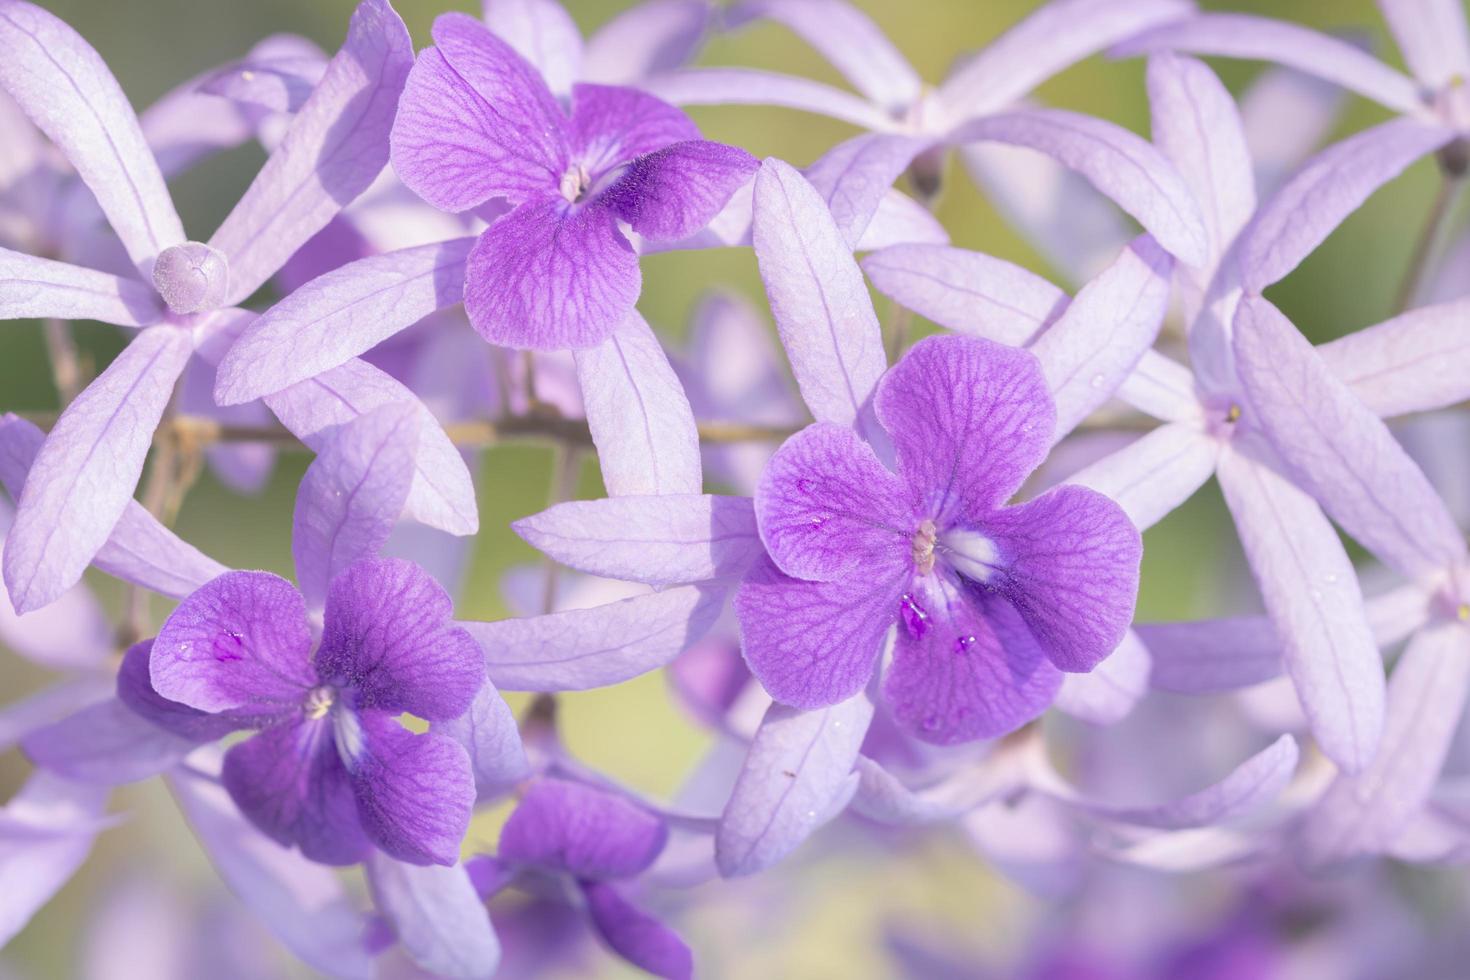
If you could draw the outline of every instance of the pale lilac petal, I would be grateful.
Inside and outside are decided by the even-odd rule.
[[[588,39],[584,51],[582,74],[585,80],[607,84],[631,85],[649,75],[678,68],[691,60],[702,43],[714,9],[706,0],[646,0],[613,16]]]
[[[1221,459],[1216,473],[1267,609],[1280,634],[1285,662],[1321,749],[1343,769],[1354,773],[1366,767],[1376,752],[1383,725],[1384,680],[1381,659],[1366,619],[1356,575],[1335,532],[1315,502],[1269,465],[1270,451],[1259,439],[1239,432]]]
[[[1054,702],[1056,708],[1074,717],[1099,725],[1111,725],[1127,717],[1148,691],[1150,681],[1151,659],[1148,649],[1135,631],[1130,629],[1121,644],[1090,673],[1066,673]]]
[[[1024,786],[1024,753],[1001,744],[983,760],[967,765],[954,774],[918,790],[911,789],[873,760],[865,756],[858,756],[856,768],[860,776],[860,785],[851,805],[853,811],[868,819],[886,825],[903,827],[945,823],[1018,791]]]
[[[1387,564],[1413,579],[1463,561],[1467,553],[1463,538],[1438,494],[1381,421],[1359,402],[1346,385],[1334,378],[1306,338],[1268,301],[1258,296],[1242,300],[1234,326],[1238,370],[1256,419],[1295,478],[1348,533]]]
[[[457,305],[463,298],[465,260],[476,239],[465,238],[359,259],[302,286],[251,323],[220,363],[215,393],[220,405],[244,403],[335,368],[436,311]]]
[[[569,874],[579,879],[602,880],[633,877],[650,867],[669,839],[666,825],[658,816],[621,795],[566,780],[543,777],[533,782],[507,821],[500,835],[498,857],[503,861]]]
[[[267,572],[228,572],[189,596],[167,618],[154,644],[150,660],[153,689],[166,698],[209,713],[245,709],[269,716],[294,708],[318,681],[309,661],[311,634],[302,595],[287,581]]]
[[[265,47],[259,44],[246,58],[209,73],[195,85],[196,91],[275,113],[294,114],[303,108],[327,70],[328,58],[310,41],[285,36],[266,40],[278,42]],[[143,124],[147,135],[147,112]]]
[[[580,882],[580,887],[587,902],[587,908],[597,932],[613,951],[630,963],[655,976],[672,980],[688,980],[693,974],[692,952],[673,930],[647,912],[632,904],[612,885],[600,882]]]
[[[109,678],[90,674],[81,674],[71,679],[57,683],[11,701],[0,709],[0,751],[8,751],[16,746],[27,734],[111,697],[115,686]]]
[[[1116,392],[1117,397],[1140,411],[1166,422],[1202,422],[1203,411],[1194,373],[1187,367],[1156,351],[1147,351]]]
[[[745,151],[725,144],[694,139],[676,143],[634,159],[612,185],[596,200],[611,209],[637,233],[650,241],[672,241],[686,238],[707,225],[720,212],[736,190],[747,182],[758,168],[758,162]]]
[[[895,116],[900,116],[921,97],[924,85],[912,66],[867,15],[844,0],[745,0],[726,11],[726,27],[737,26],[751,20],[772,20],[784,25],[813,47],[856,88],[871,101]]]
[[[467,259],[464,303],[472,325],[489,343],[513,348],[546,351],[589,348],[601,343],[630,316],[641,289],[641,276],[636,255],[619,227],[616,214],[597,200],[573,209],[561,197],[549,196],[529,201],[494,223],[481,237]]]
[[[1413,75],[1428,88],[1437,89],[1443,86],[1462,84],[1470,70],[1470,34],[1467,30],[1466,11],[1462,3],[1452,0],[1378,0],[1378,6]]]
[[[554,193],[567,163],[566,121],[556,100],[534,67],[484,25],[465,14],[453,13],[435,19],[433,34],[437,47],[422,51],[403,90],[402,107],[391,133],[392,161],[397,175],[411,189],[440,210],[461,212],[498,196],[519,203],[541,193]]]
[[[1260,198],[1270,197],[1309,156],[1323,145],[1340,117],[1347,96],[1340,88],[1320,78],[1287,68],[1266,68],[1239,97],[1239,111],[1250,158],[1253,162],[1257,193]]]
[[[188,361],[180,382],[177,404],[180,414],[216,419],[223,425],[256,428],[271,425],[272,416],[264,404],[258,401],[223,408],[216,404],[213,392],[216,381],[216,369],[204,356],[196,356]],[[205,448],[205,455],[214,474],[230,489],[242,495],[256,495],[263,491],[270,477],[277,459],[277,449],[268,442],[218,442]]]
[[[552,560],[590,574],[659,586],[689,583],[741,574],[763,551],[751,499],[740,497],[670,494],[566,502],[511,524],[517,534]]]
[[[232,305],[251,295],[299,249],[343,208],[371,185],[388,161],[387,138],[413,58],[412,43],[406,28],[387,0],[362,0],[351,20],[342,50],[334,57],[306,105],[293,118],[289,129],[245,194],[208,242],[229,260],[229,291],[224,305]]]
[[[860,252],[871,252],[901,244],[948,245],[950,240],[948,233],[932,212],[917,201],[901,192],[890,188],[881,198],[869,224],[853,250]]]
[[[1446,407],[1470,399],[1470,345],[1461,327],[1470,319],[1470,298],[1411,310],[1374,326],[1359,330],[1320,346],[1317,352],[1328,369],[1370,411],[1383,418]]]
[[[872,253],[862,260],[861,267],[876,288],[900,304],[946,328],[1016,346],[1023,346],[1064,309],[1069,299],[1064,292],[1043,278],[1019,266],[985,254],[941,245],[903,244]]]
[[[1046,454],[1055,426],[1054,410],[1037,359],[1030,353],[970,336],[927,337],[912,348],[884,379],[877,397],[877,414],[897,448],[899,472],[915,509],[926,511],[938,524],[955,515],[965,518],[982,516],[1012,497]]]
[[[406,507],[408,517],[456,535],[474,534],[478,527],[478,513],[473,484],[464,459],[431,413],[408,388],[368,363],[355,359],[335,369],[266,398],[266,402],[282,423],[313,450],[323,449],[334,428],[385,404],[403,402],[415,405],[420,422],[416,454],[416,468]]]
[[[0,812],[20,830],[29,824],[47,832],[42,840],[31,834],[0,830],[0,872],[7,884],[0,905],[0,946],[9,942],[75,873],[85,860],[102,825],[98,822],[105,809],[108,793],[105,788],[74,783],[40,772],[33,774]]]
[[[1133,217],[1169,252],[1188,265],[1201,266],[1208,260],[1209,244],[1199,209],[1183,179],[1157,149],[1134,134],[1109,122],[1061,110],[1032,108],[974,120],[958,127],[946,137],[953,143],[995,141],[1040,151],[1083,176]]]
[[[1172,162],[1199,204],[1209,240],[1211,265],[1219,261],[1254,212],[1256,203],[1252,161],[1239,113],[1229,92],[1210,69],[1197,60],[1166,53],[1151,57],[1147,66],[1152,141]]]
[[[882,692],[898,725],[918,739],[938,745],[1001,737],[1037,717],[1050,705],[1061,683],[1061,674],[1048,658],[1048,651],[1011,603],[1003,597],[987,592],[972,596],[955,588],[926,590],[918,583],[913,597],[925,611],[921,626],[912,629],[907,622],[898,630],[892,662],[883,677]]]
[[[656,336],[641,315],[632,310],[619,328],[594,348],[576,351],[575,358],[585,411],[606,488],[611,495],[698,494],[703,487],[697,428],[688,399]]]
[[[483,0],[483,19],[487,26],[514,49],[539,72],[553,94],[566,97],[580,74],[582,38],[575,22],[557,0]]]
[[[1220,452],[1220,443],[1192,426],[1174,423],[1156,429],[1122,449],[1095,462],[1069,477],[1067,483],[1090,488],[1114,500],[1137,528],[1145,531],[1187,500],[1213,475]]]
[[[716,862],[724,877],[746,876],[774,865],[839,812],[856,790],[858,779],[852,771],[873,714],[872,702],[861,692],[835,705],[807,712],[779,704],[772,705],[757,730],[733,794],[723,813],[716,838]]]
[[[365,833],[377,847],[390,856],[414,865],[436,864],[452,866],[457,863],[461,843],[469,828],[476,790],[467,752],[455,739],[433,732],[415,734],[401,726],[396,718],[378,711],[360,715],[365,746],[350,768],[351,785]]]
[[[16,615],[4,590],[0,586],[0,641],[8,650],[35,663],[54,670],[83,671],[100,669],[113,654],[113,629],[102,606],[85,584],[80,583],[65,592],[48,606],[22,616]],[[0,550],[13,515],[7,503],[0,501]],[[0,421],[0,444],[5,438],[4,423]]]
[[[365,864],[367,881],[377,910],[386,918],[399,944],[417,966],[437,977],[464,978],[468,980],[492,976],[500,961],[500,945],[487,909],[463,867],[416,866],[373,853]]]
[[[1101,271],[1116,253],[1136,232],[1115,204],[1082,177],[1057,162],[1025,148],[996,142],[960,146],[958,155],[973,182],[984,192],[991,205],[1069,282],[1078,286]]]
[[[28,475],[4,555],[5,580],[16,609],[22,612],[47,604],[76,582],[104,543],[131,500],[156,428],[191,350],[188,333],[165,324],[140,333],[100,376],[69,405],[45,440]]]
[[[804,401],[816,419],[872,432],[870,400],[886,365],[880,327],[859,268],[819,193],[792,167],[773,158],[766,160],[756,178],[753,244],[776,323]]]
[[[1275,62],[1331,81],[1401,112],[1416,113],[1423,107],[1417,82],[1349,43],[1292,23],[1246,14],[1203,14],[1149,30],[1115,48],[1113,55],[1136,55],[1168,50]]]
[[[490,681],[499,689],[538,691],[583,690],[622,682],[668,663],[709,631],[724,604],[726,589],[703,586],[682,586],[651,594],[640,595],[602,606],[490,623],[465,622],[460,624],[479,642],[485,654]]]
[[[696,68],[665,72],[648,77],[639,83],[643,89],[674,105],[770,105],[822,115],[855,125],[864,130],[884,131],[892,127],[893,121],[875,105],[840,89],[803,78],[755,69],[737,68]]]
[[[241,719],[229,713],[211,714],[162,697],[153,688],[151,678],[151,650],[154,640],[145,640],[132,646],[126,651],[116,679],[115,688],[118,701],[154,726],[181,737],[196,745],[217,740],[249,724],[254,719]]]
[[[491,683],[485,683],[481,687],[469,709],[457,718],[433,724],[430,729],[452,738],[463,746],[469,756],[475,780],[478,802],[484,802],[497,798],[530,774],[530,767],[515,719],[509,707]]]
[[[32,732],[22,740],[22,747],[28,758],[37,766],[69,780],[104,786],[114,786],[149,778],[173,767],[198,745],[197,741],[186,738],[157,726],[114,697],[85,708],[61,720]]]
[[[1147,234],[1134,240],[1105,271],[1081,290],[1058,319],[1029,346],[1039,361],[1056,405],[1056,425],[1051,439],[1056,443],[1108,399],[1152,345],[1168,310],[1173,262]]]
[[[886,634],[899,617],[901,602],[912,567],[892,562],[872,570],[860,569],[854,576],[827,582],[814,582],[788,577],[768,558],[758,562],[746,576],[735,596],[734,606],[740,625],[742,653],[755,676],[775,700],[802,708],[822,708],[848,699],[864,689],[875,671]]]
[[[1150,682],[1156,689],[1187,694],[1197,694],[1234,690],[1266,682],[1280,676],[1282,669],[1282,644],[1272,623],[1267,617],[1256,616],[1191,622],[1138,624],[1135,630],[1154,658]]]
[[[1280,795],[1291,779],[1300,758],[1300,750],[1292,735],[1282,735],[1267,748],[1249,758],[1223,779],[1207,788],[1167,803],[1142,807],[1113,806],[1074,798],[1072,804],[1095,816],[1120,823],[1166,830],[1208,827],[1239,817],[1270,802]]]
[[[962,119],[1008,106],[1051,76],[1094,53],[1157,24],[1175,20],[1193,11],[1187,0],[1052,0],[1004,33],[948,77],[939,90],[939,96],[954,119]]]
[[[376,555],[398,521],[412,481],[418,423],[413,407],[401,403],[382,406],[338,428],[330,442],[309,466],[298,490],[293,519],[292,550],[297,582],[310,608],[321,608],[332,580],[358,560]]]
[[[358,561],[333,577],[327,598],[320,645],[314,657],[317,671],[323,680],[351,687],[357,709],[405,712],[428,721],[447,721],[466,712],[484,681],[484,663],[471,635],[454,624],[452,599],[423,569],[403,559],[369,558]]]
[[[663,149],[675,143],[700,139],[699,129],[684,112],[638,89],[579,83],[573,90],[569,136],[574,159],[587,170],[587,175],[593,184],[619,166],[637,157]]]
[[[1016,608],[1048,657],[1063,671],[1090,671],[1122,641],[1132,617],[1142,553],[1141,535],[1115,503],[1095,492],[1081,487],[1061,486],[1023,504],[1000,509],[989,515],[978,530],[993,542],[997,553],[994,577],[986,581],[987,590],[995,590]]]
[[[1355,134],[1313,157],[1269,200],[1263,204],[1241,243],[1242,282],[1247,290],[1257,293],[1286,276],[1369,196],[1420,157],[1430,154],[1454,138],[1454,131],[1401,117]]]
[[[364,978],[373,976],[373,961],[363,946],[364,916],[354,908],[338,875],[330,868],[312,862],[265,836],[245,819],[218,780],[186,770],[176,770],[169,778],[170,786],[208,858],[227,886],[294,954],[316,969],[343,977]]]
[[[139,120],[144,137],[165,178],[179,174],[215,153],[243,145],[255,138],[258,119],[249,106],[226,102],[198,91],[197,86],[211,76],[212,72],[192,78],[173,88],[141,113]],[[252,52],[252,56],[271,40],[267,39]]]
[[[118,276],[58,261],[36,257],[0,248],[0,319],[19,319],[47,317],[97,320],[124,326],[144,326],[158,322],[164,312],[155,291],[137,279]]]
[[[63,152],[97,200],[135,265],[146,274],[159,251],[184,241],[186,237],[158,167],[123,91],[98,53],[66,23],[39,7],[21,0],[8,0],[0,6],[0,85]]]
[[[1339,776],[1311,813],[1300,831],[1308,862],[1316,864],[1384,849],[1426,802],[1438,779],[1470,690],[1470,632],[1459,622],[1441,622],[1426,626],[1413,636],[1389,678],[1383,742],[1374,762],[1359,774]]]
[[[757,488],[755,511],[762,541],[772,560],[785,574],[809,580],[830,581],[850,577],[858,568],[884,578],[896,568],[906,568],[919,518],[907,487],[877,459],[872,449],[851,429],[819,421],[789,438],[769,461]]]

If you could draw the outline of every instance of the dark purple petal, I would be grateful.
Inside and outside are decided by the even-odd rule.
[[[246,725],[243,721],[228,714],[211,714],[162,697],[152,687],[150,676],[150,656],[155,640],[146,640],[131,647],[125,654],[117,678],[117,698],[132,711],[158,727],[181,737],[202,743],[216,740]]]
[[[407,712],[430,721],[448,720],[465,713],[485,679],[484,657],[471,635],[453,624],[453,602],[441,586],[418,565],[403,559],[379,558],[360,560],[333,580],[327,600],[322,640],[314,662],[322,679],[353,690],[357,708]]]
[[[918,738],[941,745],[1004,735],[1041,714],[1050,705],[1063,679],[1016,610],[999,596],[973,591],[930,575],[921,581],[931,587],[917,589],[912,601],[923,610],[924,618],[899,629],[892,664],[884,677],[883,692],[898,722]]]
[[[1137,593],[1142,548],[1141,535],[1114,501],[1086,488],[1063,485],[1028,503],[999,510],[986,520],[983,533],[995,543],[997,576],[983,585],[1001,594],[1016,608],[1053,664],[1066,671],[1089,671],[1119,645],[1131,621]]]
[[[640,234],[653,241],[670,241],[688,237],[705,226],[725,205],[735,191],[752,177],[759,165],[757,160],[741,149],[710,141],[693,140],[675,144],[635,159],[599,199]]]
[[[615,330],[630,313],[641,289],[641,275],[635,253],[619,228],[616,215],[597,201],[577,208],[559,197],[547,197],[525,203],[487,229],[467,258],[465,305],[471,324],[488,342],[517,349],[547,350],[578,349],[595,346]]]
[[[649,94],[632,88],[590,84],[573,85],[570,138],[573,157],[593,182],[619,165],[679,142],[700,140],[699,130],[684,112]]]
[[[568,162],[567,121],[540,76],[515,50],[475,19],[458,12],[436,18],[432,33],[437,46],[422,51],[408,78],[391,136],[391,159],[398,175],[408,187],[442,211],[465,211],[497,195],[519,202],[541,193],[555,193]]]
[[[810,582],[785,576],[769,559],[759,561],[746,576],[734,600],[746,662],[768,693],[777,700],[801,709],[822,707],[844,701],[863,689],[873,675],[885,634],[899,616],[907,569],[891,568],[882,580],[861,569],[851,577],[830,582]]]
[[[675,932],[653,916],[632,904],[613,886],[605,883],[585,882],[581,887],[587,901],[588,911],[599,934],[616,953],[632,964],[656,976],[673,980],[688,980],[693,974],[692,952]]]
[[[152,686],[162,697],[205,711],[213,712],[246,709],[272,715],[297,704],[318,681],[310,662],[311,634],[303,597],[289,582],[269,572],[227,572],[188,596],[167,619],[154,644],[151,655]]]
[[[371,846],[360,821],[352,784],[335,742],[332,718],[310,721],[298,718],[269,728],[231,748],[225,755],[221,781],[243,814],[269,837],[286,846],[297,845],[305,857],[324,864],[351,865],[365,859]]]
[[[661,819],[621,796],[568,780],[544,778],[534,782],[504,826],[500,837],[499,856],[502,860],[566,873],[587,881],[633,877],[651,865],[667,842],[667,829]]]
[[[476,795],[470,760],[463,747],[449,737],[434,733],[415,734],[402,727],[394,717],[380,712],[368,712],[360,716],[362,742],[358,756],[351,761],[351,785],[365,833],[384,853],[406,863],[452,865],[458,861],[460,845],[467,831]]]
[[[881,382],[876,403],[879,419],[896,444],[899,474],[908,485],[912,505],[942,523],[945,517],[980,517],[1010,498],[1045,456],[1055,425],[1055,410],[1038,362],[1032,354],[979,338],[945,336],[928,338],[915,345]]]
[[[760,535],[773,562],[786,574],[815,581],[831,581],[846,577],[857,568],[879,563],[885,569],[903,567],[910,557],[917,521],[906,499],[903,483],[881,464],[871,447],[850,428],[820,421],[789,438],[769,461],[756,491],[756,512]]]

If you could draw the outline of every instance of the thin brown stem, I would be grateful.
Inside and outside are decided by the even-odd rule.
[[[1441,171],[1439,185],[1399,289],[1394,306],[1395,315],[1404,312],[1415,303],[1434,265],[1433,259],[1453,211],[1458,192],[1463,185],[1463,179]]]
[[[888,325],[889,355],[889,364],[896,364],[903,354],[907,346],[914,319],[914,312],[896,302],[892,304],[892,311]]]
[[[43,324],[43,334],[60,403],[63,407],[69,405],[84,387],[81,359],[67,322],[54,318],[47,318]]]

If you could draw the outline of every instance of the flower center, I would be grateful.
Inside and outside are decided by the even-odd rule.
[[[309,690],[303,706],[303,711],[309,720],[320,720],[330,712],[336,700],[336,690],[328,685],[322,685]]]
[[[932,571],[935,559],[934,554],[937,535],[936,525],[933,520],[926,519],[922,522],[912,538],[912,556],[918,574],[925,575]]]
[[[946,563],[961,575],[975,582],[984,583],[994,576],[999,566],[999,551],[992,540],[975,530],[957,528],[946,531],[939,539],[939,546],[944,550]]]
[[[562,175],[560,183],[560,194],[570,203],[575,203],[581,200],[591,183],[591,178],[585,167],[580,164],[574,164]]]
[[[173,314],[186,315],[211,311],[221,306],[226,298],[229,282],[228,261],[222,253],[208,245],[196,242],[187,242],[164,249],[157,257],[152,272],[154,286]]]

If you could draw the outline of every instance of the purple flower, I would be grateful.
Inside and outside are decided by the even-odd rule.
[[[545,350],[592,347],[604,340],[630,313],[642,287],[637,257],[618,222],[650,240],[686,238],[707,223],[756,168],[755,160],[741,150],[699,139],[698,130],[684,114],[653,97],[630,89],[580,83],[571,88],[570,113],[564,112],[544,80],[524,58],[480,22],[460,13],[438,17],[432,31],[436,46],[422,51],[409,77],[392,134],[392,161],[401,179],[428,202],[446,211],[464,211],[501,197],[516,207],[481,235],[466,259],[465,306],[472,324],[490,342],[512,347]]]
[[[757,520],[769,556],[748,573],[736,599],[746,657],[758,679],[777,700],[803,709],[832,705],[860,692],[871,678],[889,627],[901,623],[884,691],[902,725],[929,742],[947,743],[1003,735],[1039,714],[1055,696],[1063,671],[1089,671],[1118,646],[1132,616],[1141,550],[1140,536],[1119,507],[1097,493],[1077,487],[1060,487],[1024,504],[1005,506],[1047,452],[1055,426],[1055,411],[1037,360],[1028,353],[974,338],[946,337],[922,341],[884,378],[876,394],[876,414],[897,448],[896,474],[849,428],[819,422],[788,440],[772,459],[756,495]]]
[[[692,973],[692,958],[688,948],[671,929],[632,903],[616,883],[631,879],[648,869],[664,850],[669,832],[662,818],[619,795],[567,780],[543,777],[532,785],[502,829],[498,856],[476,858],[466,864],[483,895],[496,893],[518,875],[570,877],[581,892],[594,928],[611,949],[629,962],[662,978],[688,978]]]
[[[373,846],[404,862],[454,864],[476,795],[469,756],[457,741],[439,733],[412,734],[396,720],[404,711],[435,723],[450,720],[466,712],[484,680],[483,658],[471,637],[453,624],[449,595],[415,564],[395,559],[364,559],[349,566],[330,582],[321,640],[314,654],[305,598],[289,582],[266,572],[229,572],[193,593],[170,616],[153,645],[149,666],[153,696],[129,703],[160,726],[189,737],[251,727],[259,733],[228,750],[222,780],[241,811],[271,837],[322,863],[352,864],[365,858]]]

